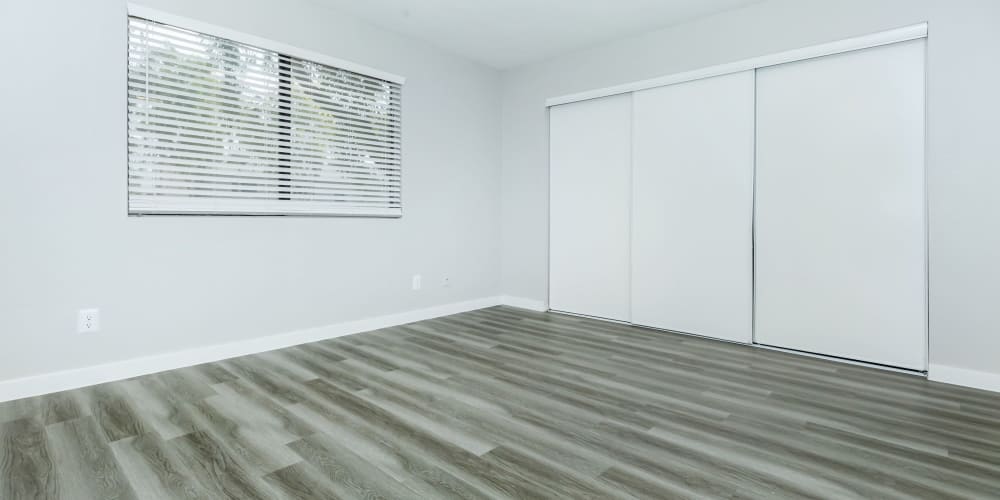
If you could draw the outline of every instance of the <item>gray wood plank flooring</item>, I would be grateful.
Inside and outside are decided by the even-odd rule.
[[[914,376],[581,318],[497,307],[240,358],[0,404],[0,498],[232,499],[440,498],[1000,498],[1000,394],[929,382]]]

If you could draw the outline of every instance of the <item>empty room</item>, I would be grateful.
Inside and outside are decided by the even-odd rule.
[[[0,143],[0,499],[714,499],[1000,499],[1000,1],[980,0],[10,0],[0,3],[0,41],[4,46]]]

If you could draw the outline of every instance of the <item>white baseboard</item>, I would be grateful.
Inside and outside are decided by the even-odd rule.
[[[0,381],[0,402],[51,393],[119,380],[174,369],[293,346],[383,328],[505,304],[504,297],[497,296],[477,299],[366,319],[352,321],[235,342],[155,355],[81,368]]]
[[[511,296],[504,295],[501,298],[503,305],[536,311],[543,312],[548,311],[548,306],[546,302],[537,300]]]
[[[1000,373],[995,373],[972,370],[936,364],[929,365],[928,380],[996,392],[1000,392]]]

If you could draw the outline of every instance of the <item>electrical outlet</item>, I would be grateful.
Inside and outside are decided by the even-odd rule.
[[[82,309],[78,311],[78,333],[90,333],[98,331],[100,326],[99,319],[99,309]]]
[[[451,282],[449,277],[444,277],[442,280],[442,287],[444,287],[446,288],[451,286]]]
[[[421,275],[417,274],[419,275],[414,275],[412,278],[412,289],[415,290],[420,290],[422,286],[422,279]]]

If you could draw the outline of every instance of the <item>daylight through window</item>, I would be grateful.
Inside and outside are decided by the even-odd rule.
[[[244,214],[401,216],[401,84],[241,43],[130,16],[128,52],[128,207],[131,214]]]

